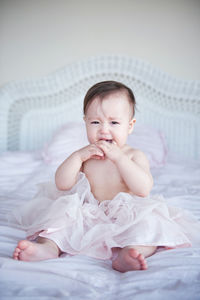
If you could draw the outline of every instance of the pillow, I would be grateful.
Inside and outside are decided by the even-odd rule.
[[[160,167],[165,165],[168,151],[167,152],[167,148],[164,136],[161,132],[148,126],[135,125],[135,127],[132,134],[129,135],[127,142],[131,147],[139,149],[144,152],[149,160],[150,166],[151,167]]]
[[[64,161],[70,154],[79,149],[87,145],[88,144],[85,126],[84,122],[68,122],[67,124],[62,127],[56,132],[51,141],[47,144],[45,146],[42,152],[42,156],[45,162],[48,163],[56,163]]]
[[[56,133],[52,139],[44,148],[42,152],[42,156],[44,160],[47,164],[54,164],[58,165],[68,157],[72,153],[76,150],[81,148],[87,145],[88,143],[85,126],[84,122],[69,122],[59,130]],[[166,160],[167,152],[164,138],[162,134],[158,131],[149,127],[136,125],[132,134],[129,135],[127,143],[134,148],[140,149],[142,151],[146,154],[149,160],[151,167],[159,167],[164,165]]]

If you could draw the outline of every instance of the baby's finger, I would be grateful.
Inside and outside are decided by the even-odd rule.
[[[95,155],[91,157],[98,160],[104,159],[104,156],[101,156]]]
[[[102,150],[95,146],[96,147],[91,147],[89,151],[91,152],[89,153],[93,156],[94,155],[100,156],[104,156],[104,154]]]
[[[105,141],[99,141],[97,144],[100,149],[104,152],[109,151],[111,148],[112,146],[113,145]]]

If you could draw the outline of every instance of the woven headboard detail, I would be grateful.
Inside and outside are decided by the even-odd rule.
[[[185,81],[175,79],[147,63],[133,58],[118,56],[101,56],[96,57],[69,65],[62,69],[57,71],[46,77],[38,80],[29,80],[11,83],[6,85],[0,89],[0,119],[1,125],[0,132],[1,140],[0,151],[13,150],[35,150],[40,148],[46,142],[50,139],[55,130],[68,121],[82,119],[82,104],[84,95],[90,86],[97,82],[104,80],[115,80],[123,82],[132,88],[136,97],[138,111],[136,113],[137,122],[147,124],[164,132],[170,149],[182,155],[195,158],[200,157],[200,81]]]

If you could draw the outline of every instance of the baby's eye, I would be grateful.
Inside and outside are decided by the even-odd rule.
[[[111,124],[116,125],[120,123],[116,121],[112,121]]]
[[[92,121],[91,124],[99,124],[99,121]]]

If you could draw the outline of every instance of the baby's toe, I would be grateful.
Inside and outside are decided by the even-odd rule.
[[[142,270],[146,270],[148,267],[146,262],[145,260],[142,264],[141,262],[141,268]]]
[[[142,254],[138,254],[137,259],[141,262],[145,261],[144,260],[144,256]]]
[[[22,240],[18,243],[18,247],[17,247],[20,251],[23,250],[24,250],[28,247],[29,243],[27,240]]]
[[[141,254],[139,254],[137,258],[140,263],[141,267],[141,270],[146,270],[147,268],[147,263],[143,255]]]
[[[144,260],[140,262],[141,266],[142,271],[143,270],[146,270],[148,268],[146,260]]]
[[[19,254],[21,251],[17,246],[14,251],[13,256],[14,259],[18,259]]]
[[[13,254],[13,258],[16,259],[18,259],[19,253],[14,252]]]

